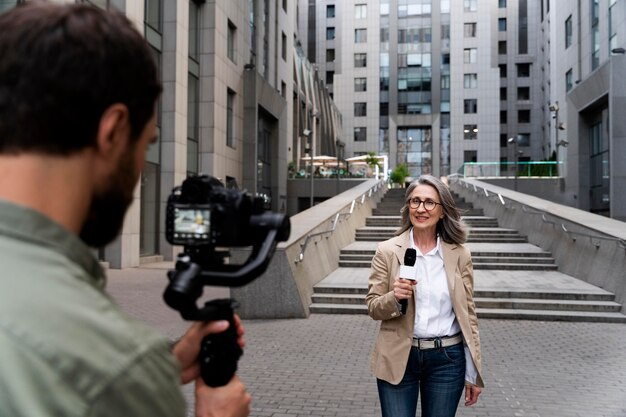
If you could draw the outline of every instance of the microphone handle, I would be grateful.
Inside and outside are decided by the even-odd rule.
[[[407,310],[408,305],[408,301],[407,299],[403,299],[399,301],[401,306],[401,314],[404,315],[405,315]]]

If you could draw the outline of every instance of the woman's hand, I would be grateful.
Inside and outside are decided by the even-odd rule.
[[[465,386],[465,406],[470,406],[476,404],[478,400],[479,395],[480,395],[482,390],[481,388],[477,386],[472,384],[466,383]]]
[[[396,278],[393,285],[393,290],[395,298],[398,302],[404,299],[410,299],[413,292],[413,288],[416,284],[416,281],[412,280],[408,280],[400,278]]]

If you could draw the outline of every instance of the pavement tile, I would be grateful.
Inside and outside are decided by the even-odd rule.
[[[480,325],[484,372],[487,385],[476,406],[467,408],[461,404],[457,416],[462,417],[496,416],[501,417],[626,417],[626,324],[482,320]],[[376,384],[369,371],[369,360],[378,325],[366,315],[312,315],[307,319],[273,320],[245,320],[247,347],[239,365],[239,374],[253,397],[251,417],[286,417],[311,416],[364,417],[380,415]],[[147,323],[168,337],[175,338],[186,329],[187,324],[163,303],[161,296],[167,282],[163,270],[134,268],[125,270],[110,270],[108,289],[124,310]],[[205,297],[227,297],[228,289],[208,288]],[[193,404],[193,387],[187,386],[184,390],[189,403]]]

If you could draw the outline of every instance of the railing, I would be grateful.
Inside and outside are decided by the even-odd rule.
[[[563,222],[549,220],[548,216],[556,217],[547,211],[532,209],[526,205],[517,201],[505,197],[498,193],[490,192],[485,187],[478,187],[474,184],[470,184],[462,180],[462,175],[458,174],[454,174],[447,177],[452,181],[457,181],[465,188],[476,193],[483,193],[488,200],[497,201],[507,209],[517,210],[519,207],[525,214],[537,215],[541,216],[542,222],[558,227],[565,233],[575,242],[577,236],[588,237],[591,244],[598,248],[600,247],[600,241],[608,241],[615,242],[621,248],[626,250],[626,241],[622,239],[608,236],[593,235],[588,233],[580,232],[569,230]]]
[[[558,177],[560,168],[558,167],[564,164],[560,161],[529,161],[525,162],[465,162],[457,172],[465,177],[515,177],[517,172],[517,177]]]
[[[366,197],[371,198],[373,193],[375,192],[385,184],[384,180],[379,182],[358,198],[351,201],[350,209],[346,212],[340,212],[336,213],[329,229],[323,231],[307,234],[304,241],[301,245],[301,250],[297,258],[294,260],[296,264],[303,261],[305,253],[309,243],[313,238],[325,235],[332,235],[336,229],[338,224],[344,219],[348,219],[354,211],[355,207],[363,205],[365,202]]]

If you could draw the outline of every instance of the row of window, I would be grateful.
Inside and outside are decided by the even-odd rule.
[[[411,16],[427,15],[432,13],[432,6],[430,0],[423,0],[420,2],[413,1],[409,2],[404,2],[401,0],[398,3],[398,17],[401,18]],[[363,19],[367,18],[367,4],[355,4],[354,9],[354,15],[355,19]],[[477,0],[464,0],[464,12],[477,12]],[[331,19],[336,17],[336,7],[333,3],[326,6],[326,17]],[[389,15],[390,7],[388,1],[381,1],[380,6],[380,14],[384,16]],[[442,13],[449,13],[450,9],[450,0],[442,0],[440,8]],[[499,8],[506,8],[507,0],[498,0],[498,4]]]

